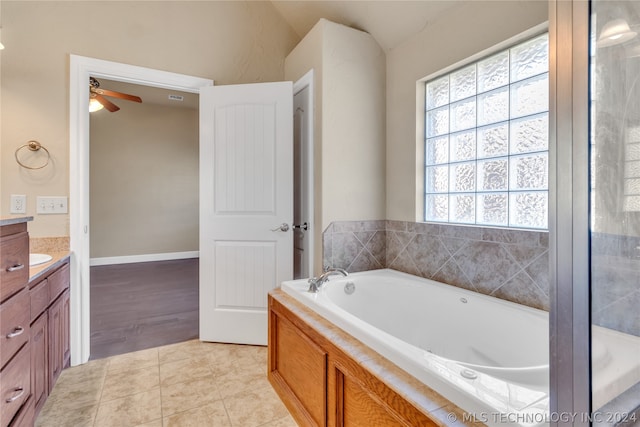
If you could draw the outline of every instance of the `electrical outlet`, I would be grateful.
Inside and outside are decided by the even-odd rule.
[[[11,195],[10,213],[15,214],[22,214],[26,213],[26,195]]]
[[[38,196],[37,201],[36,212],[39,214],[65,214],[68,212],[67,203],[67,197],[61,196],[62,197],[44,196]]]

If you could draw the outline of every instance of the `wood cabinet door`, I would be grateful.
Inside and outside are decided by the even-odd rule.
[[[60,374],[63,367],[63,330],[64,326],[63,305],[63,297],[61,296],[51,305],[48,311],[48,318],[49,340],[48,346],[49,360],[49,379],[48,390],[50,394],[56,381]]]
[[[62,295],[63,302],[62,303],[62,324],[63,328],[62,331],[62,369],[66,368],[70,366],[70,292],[68,288]]]
[[[336,384],[335,391],[336,413],[337,419],[335,424],[339,427],[408,427],[412,424],[405,422],[399,417],[374,393],[369,390],[359,379],[355,378],[336,367]]]
[[[272,312],[270,322],[273,328],[270,334],[269,379],[276,384],[276,389],[285,402],[291,403],[288,407],[296,419],[305,425],[317,427],[325,427],[327,423],[327,387],[326,383],[327,353],[292,323]]]
[[[36,413],[40,411],[48,395],[48,383],[49,379],[48,370],[48,316],[44,312],[39,318],[32,323],[31,328],[31,385]]]

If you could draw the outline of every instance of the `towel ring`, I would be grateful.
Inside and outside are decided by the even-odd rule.
[[[48,165],[51,158],[50,153],[47,148],[43,146],[40,142],[31,139],[28,143],[21,146],[15,151],[15,158],[18,164],[23,167],[27,169],[33,170],[42,169]],[[19,151],[25,147],[34,152],[38,151],[41,149],[45,151],[47,155],[47,159],[43,165],[34,167],[28,166],[21,162],[18,156]]]

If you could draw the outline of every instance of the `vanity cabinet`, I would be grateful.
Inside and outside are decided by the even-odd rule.
[[[29,277],[29,246],[26,222],[21,222],[0,226],[0,233],[0,345],[0,427],[11,425],[15,418],[20,418],[25,415],[23,411],[31,395],[29,301],[28,281]]]
[[[1,269],[0,274],[0,427],[33,427],[34,421],[61,372],[70,363],[70,318],[69,263],[68,258],[52,263],[50,269],[43,270],[30,284],[29,275],[29,241],[25,217],[24,221],[14,219],[0,220]]]

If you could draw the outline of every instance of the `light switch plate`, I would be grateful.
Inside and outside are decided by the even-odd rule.
[[[11,195],[10,214],[22,214],[26,213],[26,195]]]
[[[36,212],[39,214],[65,214],[68,212],[67,201],[67,196],[37,196]]]

